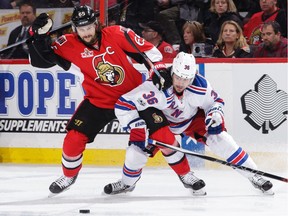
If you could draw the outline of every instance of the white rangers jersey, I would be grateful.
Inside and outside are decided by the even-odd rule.
[[[159,91],[151,81],[147,81],[136,88],[120,97],[115,106],[115,113],[121,125],[126,129],[128,124],[135,118],[139,118],[138,111],[142,111],[149,107],[154,107],[160,110],[162,110],[170,123],[171,131],[175,134],[181,134],[190,124],[199,109],[203,109],[206,114],[214,107],[224,106],[224,102],[213,89],[208,81],[201,75],[197,74],[191,85],[190,85],[184,90],[183,95],[179,96],[175,93],[172,86],[165,91]]]

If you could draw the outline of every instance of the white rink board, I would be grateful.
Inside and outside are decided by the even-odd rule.
[[[80,103],[84,94],[81,86],[81,78],[70,74],[71,73],[77,73],[75,68],[67,73],[58,67],[47,69],[34,68],[27,64],[19,65],[0,65],[0,85],[2,80],[2,88],[9,96],[1,97],[0,106],[0,125],[1,147],[61,148],[65,133],[47,133],[11,132],[5,132],[3,129],[3,119],[15,119],[19,120],[40,119],[61,119],[69,119],[71,114],[63,114],[63,110],[68,110],[72,113],[74,103],[74,109]],[[261,130],[256,130],[244,119],[247,115],[242,112],[241,102],[240,97],[250,90],[255,90],[255,85],[263,75],[267,75],[277,84],[277,89],[287,93],[287,63],[256,63],[250,64],[232,63],[204,63],[204,73],[214,88],[219,93],[226,103],[225,107],[226,125],[228,129],[240,146],[244,147],[247,151],[266,152],[288,152],[287,147],[287,120],[274,130],[269,130],[267,134],[263,134]],[[120,129],[114,128],[113,134],[101,134],[97,136],[95,142],[89,145],[88,148],[111,149],[123,149],[126,147],[127,135],[123,134],[117,135],[114,132]],[[21,102],[23,107],[29,104],[29,100],[33,101],[31,112],[23,113],[19,107]],[[29,85],[23,84],[28,76],[31,80],[33,90],[29,91]],[[40,90],[39,83],[42,76],[49,78],[44,81],[44,86]],[[46,113],[39,113],[39,106],[46,109]],[[145,70],[142,65],[135,65],[138,69]],[[49,97],[44,95],[47,90],[51,91]],[[24,92],[18,90],[20,83]],[[58,93],[65,90],[64,96]],[[117,127],[117,121],[112,127]],[[62,105],[62,114],[59,111]],[[22,97],[20,101],[19,97],[20,93]]]
[[[221,96],[225,102],[225,108],[224,110],[225,114],[226,126],[229,132],[241,146],[250,151],[273,152],[288,152],[288,133],[287,120],[278,127],[274,130],[269,130],[267,134],[262,134],[262,129],[258,130],[254,128],[244,119],[247,115],[242,112],[241,100],[240,99],[248,90],[255,90],[255,85],[262,76],[266,74],[277,84],[277,90],[281,90],[288,93],[287,89],[288,87],[287,64],[281,63],[276,64],[272,63],[252,64],[245,64],[237,63],[235,64],[206,64],[205,67],[206,76],[214,88]],[[286,113],[285,118],[287,119],[287,113],[288,99],[286,96]]]

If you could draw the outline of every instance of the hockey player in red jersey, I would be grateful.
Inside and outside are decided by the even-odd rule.
[[[62,150],[62,165],[63,175],[51,184],[49,188],[52,194],[58,194],[68,189],[76,180],[79,172],[82,166],[83,154],[87,143],[93,142],[96,136],[103,127],[112,120],[116,118],[114,111],[114,105],[119,97],[142,83],[147,77],[135,69],[132,64],[131,57],[141,63],[145,63],[139,54],[131,44],[126,39],[124,33],[127,33],[140,51],[144,53],[150,58],[154,65],[165,80],[166,72],[165,64],[161,63],[162,55],[153,45],[137,35],[132,30],[116,25],[103,28],[97,19],[97,14],[89,6],[80,6],[74,8],[72,16],[72,25],[73,33],[60,36],[55,42],[51,43],[49,32],[52,28],[53,22],[46,13],[40,14],[36,19],[29,30],[31,37],[27,42],[29,49],[30,61],[33,66],[43,68],[47,68],[57,65],[61,66],[64,70],[68,70],[72,64],[76,65],[84,76],[84,80],[82,84],[85,91],[84,99],[79,106],[69,122],[67,126],[67,133],[64,140]],[[151,73],[151,78],[156,85],[164,88],[169,85],[169,81],[160,84],[160,79],[155,74]]]
[[[164,91],[160,91],[148,80],[138,87],[120,97],[115,106],[115,113],[124,129],[129,129],[129,125],[141,122],[144,116],[142,112],[149,108],[153,107],[157,110],[161,110],[171,125],[158,130],[154,128],[155,132],[151,135],[149,132],[149,137],[153,140],[179,146],[174,135],[179,135],[184,134],[192,138],[192,140],[204,143],[209,147],[212,152],[231,163],[257,169],[256,165],[252,159],[245,150],[238,146],[232,137],[227,132],[224,123],[224,116],[223,111],[224,101],[212,87],[210,83],[203,77],[197,73],[194,55],[180,52],[173,61],[171,70],[172,80],[172,86]],[[114,183],[109,184],[104,187],[105,194],[114,194],[132,191],[141,175],[141,171],[147,162],[148,156],[147,151],[151,150],[152,145],[147,143],[145,139],[145,135],[138,136],[138,145],[130,145],[127,149],[122,175],[122,179]],[[273,194],[271,182],[256,174],[236,169],[238,171],[251,182],[253,186],[268,194]],[[181,164],[183,157],[183,153],[178,152],[165,148],[161,148],[162,154],[171,167]],[[185,187],[192,188],[193,192],[197,192],[192,183],[197,182],[197,178],[188,170],[183,171],[179,178]],[[151,113],[151,121],[147,121],[147,115],[145,118],[146,124],[153,128],[150,124],[157,128],[157,119],[153,117],[154,113]],[[142,134],[147,134],[144,123],[138,126],[139,134],[142,128]]]

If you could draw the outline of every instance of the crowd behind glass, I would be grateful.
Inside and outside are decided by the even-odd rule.
[[[107,25],[121,25],[130,28],[145,39],[164,50],[170,51],[173,46],[173,51],[169,57],[177,54],[177,52],[182,51],[189,53],[193,53],[195,57],[241,58],[260,57],[287,57],[287,0],[187,0],[181,1],[177,0],[108,0],[108,18]],[[28,38],[27,29],[36,17],[36,12],[37,8],[42,8],[73,7],[79,5],[89,5],[94,9],[99,9],[99,0],[31,0],[0,0],[0,9],[19,9],[21,25],[10,32],[7,43],[8,49],[4,51],[0,50],[0,58],[5,59],[15,59],[28,58],[28,52],[24,42],[15,47],[15,43]],[[56,32],[56,36],[62,35],[63,30]],[[168,49],[163,48],[164,45],[160,46],[163,41]],[[164,57],[167,54],[161,51]]]

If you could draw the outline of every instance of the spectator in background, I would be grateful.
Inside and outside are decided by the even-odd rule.
[[[141,36],[142,29],[139,25],[139,23],[146,23],[150,21],[151,20],[155,20],[155,14],[157,10],[157,5],[155,1],[151,0],[125,0],[122,5],[121,7],[122,9],[122,13],[120,19],[120,25],[124,26],[125,27],[130,28],[136,33]]]
[[[262,24],[265,22],[272,20],[272,21],[276,21],[280,24],[281,28],[282,36],[287,37],[287,19],[285,10],[277,7],[277,0],[259,0],[260,2],[261,12],[255,13],[250,19],[244,26],[244,35],[246,38],[249,44],[257,45],[261,43],[261,34],[260,29]]]
[[[31,1],[35,6],[37,8],[60,8],[73,7],[80,4],[80,0],[31,0]],[[90,0],[89,3],[90,5]]]
[[[1,0],[0,3],[0,9],[13,9],[13,7],[10,0]]]
[[[151,43],[162,53],[163,59],[165,61],[171,61],[175,58],[177,54],[175,50],[173,49],[172,45],[164,41],[163,39],[164,35],[165,37],[164,30],[161,26],[157,21],[149,21],[147,24],[139,23],[139,25],[142,29],[143,27],[142,33],[142,37],[146,40]]]
[[[186,21],[198,21],[202,22],[200,18],[204,12],[204,6],[209,0],[158,0],[159,11],[158,15],[156,19],[165,29],[167,42],[171,44],[181,44],[181,36],[179,30],[179,25],[182,26],[181,21],[185,22]]]
[[[264,23],[261,29],[261,37],[263,41],[256,49],[254,53],[253,57],[287,57],[287,38],[285,38],[281,37],[280,26],[276,21],[269,21],[265,23]]]
[[[23,41],[28,38],[28,30],[31,25],[36,18],[36,7],[29,1],[22,1],[20,5],[19,6],[19,11],[20,15],[21,25],[12,30],[9,36],[7,46],[13,45],[13,44],[18,42]],[[1,56],[1,58],[14,59],[28,59],[28,49],[27,45],[24,41],[23,43],[10,49],[9,48],[5,54],[4,52],[4,56]]]
[[[236,7],[238,12],[241,17],[244,26],[244,24],[246,24],[253,14],[257,12],[261,11],[260,5],[259,4],[259,0],[233,0],[234,3]]]
[[[287,16],[287,0],[278,0],[277,3],[277,4],[279,8],[284,10]]]
[[[232,20],[238,23],[241,28],[242,26],[242,21],[240,16],[237,11],[237,9],[233,1],[234,0],[211,0],[210,8],[211,16],[210,20],[204,24],[206,28],[205,30],[207,37],[210,37],[214,45],[217,42],[222,24],[226,21],[228,20]]]
[[[243,18],[243,24],[246,24],[252,16],[253,15],[258,12],[261,12],[261,8],[260,5],[259,0],[245,0],[245,1],[249,2],[246,5],[246,9],[247,13]],[[287,15],[287,0],[278,0],[277,3],[277,5],[279,8],[284,10]],[[242,2],[243,0],[236,0]],[[235,4],[238,10],[237,4]],[[235,3],[235,0],[234,1]]]
[[[234,21],[230,20],[223,23],[220,32],[216,47],[213,53],[213,57],[224,58],[247,58],[252,57],[252,54],[251,54],[249,45],[247,43],[245,38],[244,38],[242,30],[238,23]]]
[[[212,53],[213,46],[211,41],[206,39],[204,32],[204,30],[203,25],[196,21],[187,21],[183,26],[183,39],[184,43],[181,43],[179,51],[183,51],[183,52],[192,54],[196,57],[205,57],[211,55]],[[205,49],[203,51],[202,47],[203,48]]]
[[[18,8],[22,1],[23,3],[23,0],[0,0],[0,9],[14,9]]]
[[[79,1],[75,0],[77,1],[71,0],[48,0],[48,3],[51,4],[51,7],[58,8],[74,7],[75,6],[74,3],[79,3]],[[34,0],[37,1],[39,0]]]

